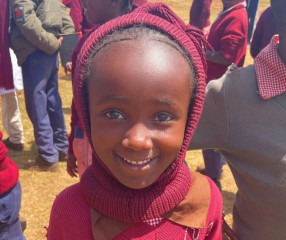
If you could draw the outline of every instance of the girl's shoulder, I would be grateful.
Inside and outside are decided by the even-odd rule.
[[[221,219],[222,213],[222,197],[220,191],[212,180],[206,176],[202,175],[198,173],[192,172],[191,175],[191,183],[189,191],[185,197],[178,206],[173,209],[168,213],[165,217],[176,223],[193,228],[207,228],[210,222],[215,220],[213,219]]]
[[[220,191],[212,180],[206,176],[199,174],[200,173],[191,172],[191,183],[189,191],[181,203],[166,215],[165,218],[175,224],[180,226],[184,229],[186,234],[185,236],[190,236],[184,239],[198,239],[193,236],[200,236],[199,240],[200,239],[205,239],[206,237],[210,237],[206,239],[211,239],[215,240],[222,239],[222,197]]]
[[[56,198],[53,204],[51,212],[50,219],[47,236],[48,240],[67,240],[88,239],[92,239],[91,225],[90,214],[90,208],[85,200],[80,188],[80,184],[78,183],[63,190]]]
[[[88,220],[90,216],[90,208],[84,197],[80,188],[80,183],[79,183],[72,185],[63,190],[56,198],[53,204],[51,214],[51,218],[65,219],[65,222],[72,221],[75,219],[79,218]],[[70,216],[70,218],[66,220],[66,216]]]

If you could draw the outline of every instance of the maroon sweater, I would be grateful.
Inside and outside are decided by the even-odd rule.
[[[0,15],[0,74],[0,88],[3,89],[14,89],[13,78],[12,65],[9,52],[9,7],[8,0],[2,0],[1,2]]]
[[[144,222],[139,222],[132,225],[118,234],[112,239],[116,240],[141,239],[157,239],[172,240],[176,239],[197,240],[207,239],[212,240],[222,240],[222,234],[221,228],[222,220],[222,199],[219,191],[212,181],[208,178],[207,182],[210,188],[210,192],[205,220],[205,227],[201,228],[193,228],[177,222],[180,221],[185,221],[180,216],[180,211],[176,211],[176,215],[179,216],[178,220],[163,218],[160,223],[154,226],[148,224]],[[91,212],[91,208],[84,197],[80,184],[78,183],[66,189],[58,195],[53,205],[50,217],[50,224],[48,228],[47,240],[76,240],[81,239],[90,240],[94,239],[92,231]],[[197,217],[192,217],[189,222],[195,221],[201,217],[195,214]],[[116,200],[118,196],[114,195],[113,204],[116,204]],[[198,209],[202,208],[202,204],[198,203],[197,208]],[[196,207],[188,209],[190,211],[195,211]],[[200,195],[200,192],[196,192],[196,195]],[[192,195],[191,199],[197,198]],[[205,199],[198,202],[204,202]]]
[[[194,0],[191,7],[190,12],[190,25],[192,25],[202,30],[206,27],[210,25],[210,19],[209,21],[210,13],[210,8],[212,1],[213,0]]]
[[[0,196],[8,191],[14,187],[18,180],[19,174],[19,173],[17,165],[7,156],[8,151],[2,140],[3,135],[1,131],[0,132]]]
[[[252,57],[254,58],[258,55],[261,50],[269,44],[271,39],[272,39],[273,35],[277,34],[277,30],[273,14],[271,7],[268,7],[261,15],[257,23],[253,36],[250,48],[250,52]]]
[[[235,64],[240,67],[243,66],[244,61],[246,53],[247,45],[248,21],[247,13],[245,7],[241,4],[239,4],[230,10],[221,13],[216,20],[212,25],[208,36],[208,40],[214,51],[220,51],[223,56],[230,62]],[[221,77],[226,71],[228,66],[208,61],[207,80],[209,81]]]

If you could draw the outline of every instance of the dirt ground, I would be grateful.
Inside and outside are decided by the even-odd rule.
[[[27,227],[25,234],[27,240],[40,240],[45,239],[46,229],[48,223],[51,206],[57,194],[70,185],[78,182],[78,178],[71,178],[66,172],[66,163],[60,163],[60,169],[57,173],[42,172],[38,172],[22,169],[25,163],[34,161],[37,155],[32,126],[26,114],[24,100],[24,94],[20,90],[19,98],[24,127],[26,142],[25,148],[23,152],[16,152],[10,151],[9,155],[16,161],[20,169],[20,179],[22,186],[22,204],[21,215],[25,217],[27,221]],[[231,212],[235,194],[237,189],[228,166],[224,166],[223,173],[222,182],[224,205],[227,220],[231,225],[232,221]],[[71,97],[71,85],[70,76],[66,76],[61,68],[59,83],[66,123],[69,132],[70,109]],[[167,4],[187,23],[189,19],[189,11],[192,0],[187,1],[169,0],[162,0]],[[202,158],[201,151],[188,151],[187,161],[191,169],[195,170],[198,165],[202,164]],[[211,20],[214,20],[220,10],[222,5],[220,0],[213,0],[211,11]],[[261,0],[260,3],[259,13],[269,5],[269,0]],[[251,64],[252,60],[248,55],[245,65]],[[4,129],[1,123],[0,129]],[[4,138],[8,136],[5,132]]]

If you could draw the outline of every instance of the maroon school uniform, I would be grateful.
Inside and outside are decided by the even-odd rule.
[[[83,9],[82,5],[81,0],[72,0],[70,4],[70,15],[74,23],[76,32],[82,32],[82,34],[84,34],[90,30],[91,30],[92,26],[93,25],[89,24],[84,15]]]
[[[269,44],[272,38],[277,32],[276,23],[275,25],[273,13],[271,7],[268,7],[261,15],[257,23],[253,36],[250,49],[251,56],[254,58],[258,55],[261,50]]]
[[[0,74],[0,89],[13,89],[14,87],[13,82],[12,67],[9,50],[9,31],[8,33],[9,25],[9,9],[8,0],[3,0],[5,1],[1,1],[0,18]]]
[[[229,61],[236,64],[238,67],[243,66],[244,61],[246,53],[247,45],[248,21],[247,14],[244,3],[240,3],[229,9],[223,12],[221,12],[215,21],[212,25],[209,33],[208,40],[214,51],[220,51],[223,56]],[[226,71],[228,66],[208,61],[207,81],[221,77]]]

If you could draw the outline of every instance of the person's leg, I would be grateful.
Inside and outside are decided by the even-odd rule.
[[[212,179],[218,186],[220,188],[221,188],[220,184],[220,180],[222,172],[222,168],[223,162],[222,157],[219,151],[213,150],[203,150],[203,155],[205,166],[206,171],[206,175]]]
[[[67,156],[68,144],[67,134],[62,107],[62,102],[59,94],[58,83],[58,59],[57,54],[54,54],[53,67],[47,86],[46,90],[47,94],[47,111],[49,116],[50,122],[53,132],[54,147],[59,151],[60,156]]]
[[[247,10],[249,22],[248,31],[248,42],[252,41],[251,40],[254,28],[255,20],[257,12],[259,1],[260,0],[250,0],[248,1]]]
[[[54,163],[58,162],[58,151],[54,148],[53,134],[53,130],[50,123],[50,120],[47,109],[47,95],[46,90],[48,81],[51,75],[53,68],[54,56],[45,53],[41,51],[36,51],[27,58],[22,67],[23,78],[26,108],[29,117],[33,125],[34,129],[34,134],[36,143],[38,147],[38,151],[40,158],[49,163]]]
[[[24,240],[25,238],[23,235],[21,226],[19,218],[19,213],[21,206],[21,187],[19,181],[14,188],[7,193],[3,195],[0,195],[0,239],[3,240]]]
[[[23,128],[20,111],[19,107],[17,94],[16,91],[15,91],[2,95],[2,120],[3,126],[6,131],[7,132],[9,137],[9,141],[10,141],[15,144],[24,144],[25,138],[24,140]]]

